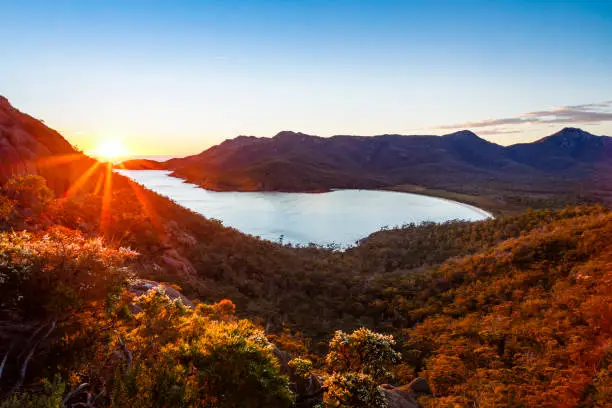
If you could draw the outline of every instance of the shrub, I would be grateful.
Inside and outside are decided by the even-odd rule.
[[[16,176],[8,180],[1,188],[0,192],[4,197],[0,202],[0,218],[11,222],[15,228],[21,229],[38,222],[38,219],[47,209],[54,196],[53,192],[47,186],[46,181],[43,177],[35,175],[27,175],[23,176]]]
[[[328,389],[324,399],[324,406],[330,407],[347,408],[383,408],[387,407],[387,403],[376,382],[369,375],[360,373],[335,373],[329,377],[325,383]]]
[[[59,317],[93,302],[106,300],[109,293],[122,284],[128,276],[128,270],[122,266],[127,259],[132,257],[136,254],[126,249],[112,249],[105,246],[101,239],[90,239],[75,231],[60,227],[55,227],[46,231],[37,233],[22,232],[0,233],[0,294],[4,306],[18,311],[24,316],[38,319]]]
[[[46,379],[42,380],[42,392],[32,393],[17,393],[13,394],[0,404],[0,408],[66,408],[62,402],[66,386],[62,380],[60,375],[56,375],[52,382]]]
[[[393,336],[380,334],[365,328],[362,328],[349,335],[341,331],[336,331],[329,345],[330,350],[326,358],[327,364],[330,370],[341,373],[354,372],[370,375],[375,381],[385,381],[390,374],[389,367],[400,361],[400,354],[393,350],[395,343]]]
[[[117,391],[114,401],[115,406],[166,407],[270,407],[290,407],[293,403],[293,396],[289,389],[288,378],[280,374],[279,364],[273,354],[273,345],[269,343],[262,331],[247,320],[229,319],[226,313],[233,308],[226,299],[212,308],[199,307],[195,310],[187,308],[178,300],[172,301],[162,291],[152,290],[137,300],[142,311],[137,314],[120,329],[119,335],[134,355],[134,368],[114,379]],[[221,311],[218,321],[210,315],[211,308]],[[121,344],[112,344],[110,350],[120,348]]]
[[[305,378],[309,376],[313,366],[312,362],[310,360],[302,358],[294,358],[288,362],[289,367],[294,371],[296,375]]]

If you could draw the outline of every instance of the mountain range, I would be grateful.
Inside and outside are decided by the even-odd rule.
[[[435,195],[455,199],[501,212],[529,207],[557,207],[589,201],[612,202],[612,137],[594,135],[577,128],[564,128],[558,132],[531,143],[501,146],[486,140],[467,130],[440,136],[421,135],[411,136],[396,135],[320,137],[292,131],[283,131],[272,137],[241,136],[223,142],[196,155],[159,162],[147,160],[133,160],[120,164],[129,169],[169,169],[177,176],[211,190],[316,192],[339,188],[389,189]],[[12,107],[6,98],[0,97],[0,180],[17,173],[33,173],[43,175],[57,194],[63,194],[97,162],[75,149],[57,132],[47,127],[44,123]],[[90,190],[99,185],[105,171],[101,166],[86,178]]]
[[[297,132],[283,131],[272,137],[241,136],[223,142],[196,155],[169,160],[161,163],[138,160],[122,163],[128,169],[171,169],[174,175],[212,190],[314,192],[340,188],[382,188],[430,193],[438,195],[461,194],[478,197],[490,200],[522,200],[524,194],[549,204],[551,196],[576,196],[569,201],[579,201],[586,197],[607,201],[612,190],[612,137],[597,136],[577,128],[564,128],[558,132],[534,142],[503,146],[488,141],[467,130],[440,136],[415,135],[337,136],[325,138]]]

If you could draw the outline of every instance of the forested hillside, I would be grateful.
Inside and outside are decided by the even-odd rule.
[[[0,184],[0,407],[371,407],[474,407],[607,407],[612,398],[612,212],[600,205],[534,211],[478,222],[412,225],[376,232],[346,252],[314,246],[295,248],[251,237],[191,212],[92,162],[92,169],[61,194],[49,188],[46,178],[20,170]]]
[[[436,406],[454,403],[465,406],[604,406],[610,396],[609,377],[612,301],[611,257],[612,215],[602,207],[571,208],[563,211],[542,211],[474,223],[428,224],[378,232],[355,248],[342,253],[320,248],[290,248],[251,238],[188,212],[158,196],[137,187],[115,191],[110,205],[113,217],[100,226],[101,198],[89,194],[69,199],[53,199],[36,177],[13,180],[3,187],[3,227],[9,231],[17,225],[32,232],[2,234],[2,355],[6,356],[2,380],[4,395],[13,394],[9,407],[45,393],[35,385],[36,378],[62,376],[46,388],[62,395],[86,382],[100,397],[94,406],[130,406],[138,401],[141,406],[208,406],[236,406],[237,402],[220,403],[218,395],[246,387],[249,405],[241,398],[238,406],[284,406],[292,404],[292,383],[278,371],[278,363],[263,332],[280,348],[300,358],[293,365],[323,378],[330,390],[369,389],[363,407],[378,399],[377,382],[407,383],[417,376],[427,379],[435,397],[420,397],[421,404]],[[347,373],[324,358],[335,330],[353,331],[362,327],[393,335],[393,342],[363,334],[365,341],[391,346],[384,359],[386,368],[365,369],[362,361]],[[135,301],[128,288],[135,275],[182,285],[185,294],[204,303],[192,312],[153,294]],[[173,389],[170,383],[186,387],[198,378],[188,375],[190,369],[223,370],[228,361],[249,364],[270,364],[250,382],[228,378],[229,372],[204,371],[228,380],[197,392],[187,388]],[[183,357],[183,341],[224,342],[224,330],[241,330],[230,355],[208,349]],[[180,360],[186,372],[152,380],[153,372],[166,372]],[[241,347],[260,347],[261,357],[240,357]],[[324,399],[331,406],[343,398],[329,390]],[[264,372],[270,372],[269,388],[258,388]],[[151,336],[160,336],[159,347],[150,342]],[[126,362],[117,352],[132,356]]]

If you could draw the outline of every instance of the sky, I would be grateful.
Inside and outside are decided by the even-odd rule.
[[[433,0],[413,1],[372,0],[248,1],[223,0],[125,1],[0,0],[0,91],[15,107],[40,119],[85,151],[91,151],[108,139],[123,144],[131,153],[146,155],[180,155],[199,152],[223,140],[240,135],[271,136],[284,129],[318,135],[443,134],[468,128],[487,139],[504,145],[535,140],[567,126],[580,127],[593,133],[612,135],[612,1]]]

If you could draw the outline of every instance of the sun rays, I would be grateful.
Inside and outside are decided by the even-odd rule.
[[[137,183],[130,179],[125,177],[129,185],[139,202],[142,207],[144,212],[148,217],[153,227],[160,236],[165,236],[164,230],[163,223],[160,216],[158,215],[153,206],[148,199],[147,199],[143,190]],[[118,167],[126,169],[122,164],[119,164]]]
[[[111,206],[112,198],[113,190],[112,192],[113,176],[113,168],[112,163],[108,162],[106,164],[106,170],[105,181],[103,190],[101,210],[100,221],[100,232],[103,233],[107,230],[111,217]]]
[[[43,156],[37,160],[37,165],[42,168],[55,166],[60,165],[73,163],[83,158],[83,155],[79,153],[72,153],[74,154],[61,155]]]
[[[114,165],[111,160],[101,162],[79,153],[66,155],[40,158],[36,163],[37,167],[49,171],[69,173],[74,174],[73,179],[63,195],[67,200],[82,194],[92,194],[100,199],[99,233],[106,234],[113,228],[113,205],[118,206],[130,203],[124,202],[116,202],[113,198],[117,189],[125,189],[127,184],[140,205],[142,212],[159,235],[164,237],[164,230],[163,223],[143,189],[133,181],[114,172],[115,166],[124,167],[120,164]],[[107,158],[126,151],[120,149],[102,150]],[[120,207],[115,210],[121,212]]]

